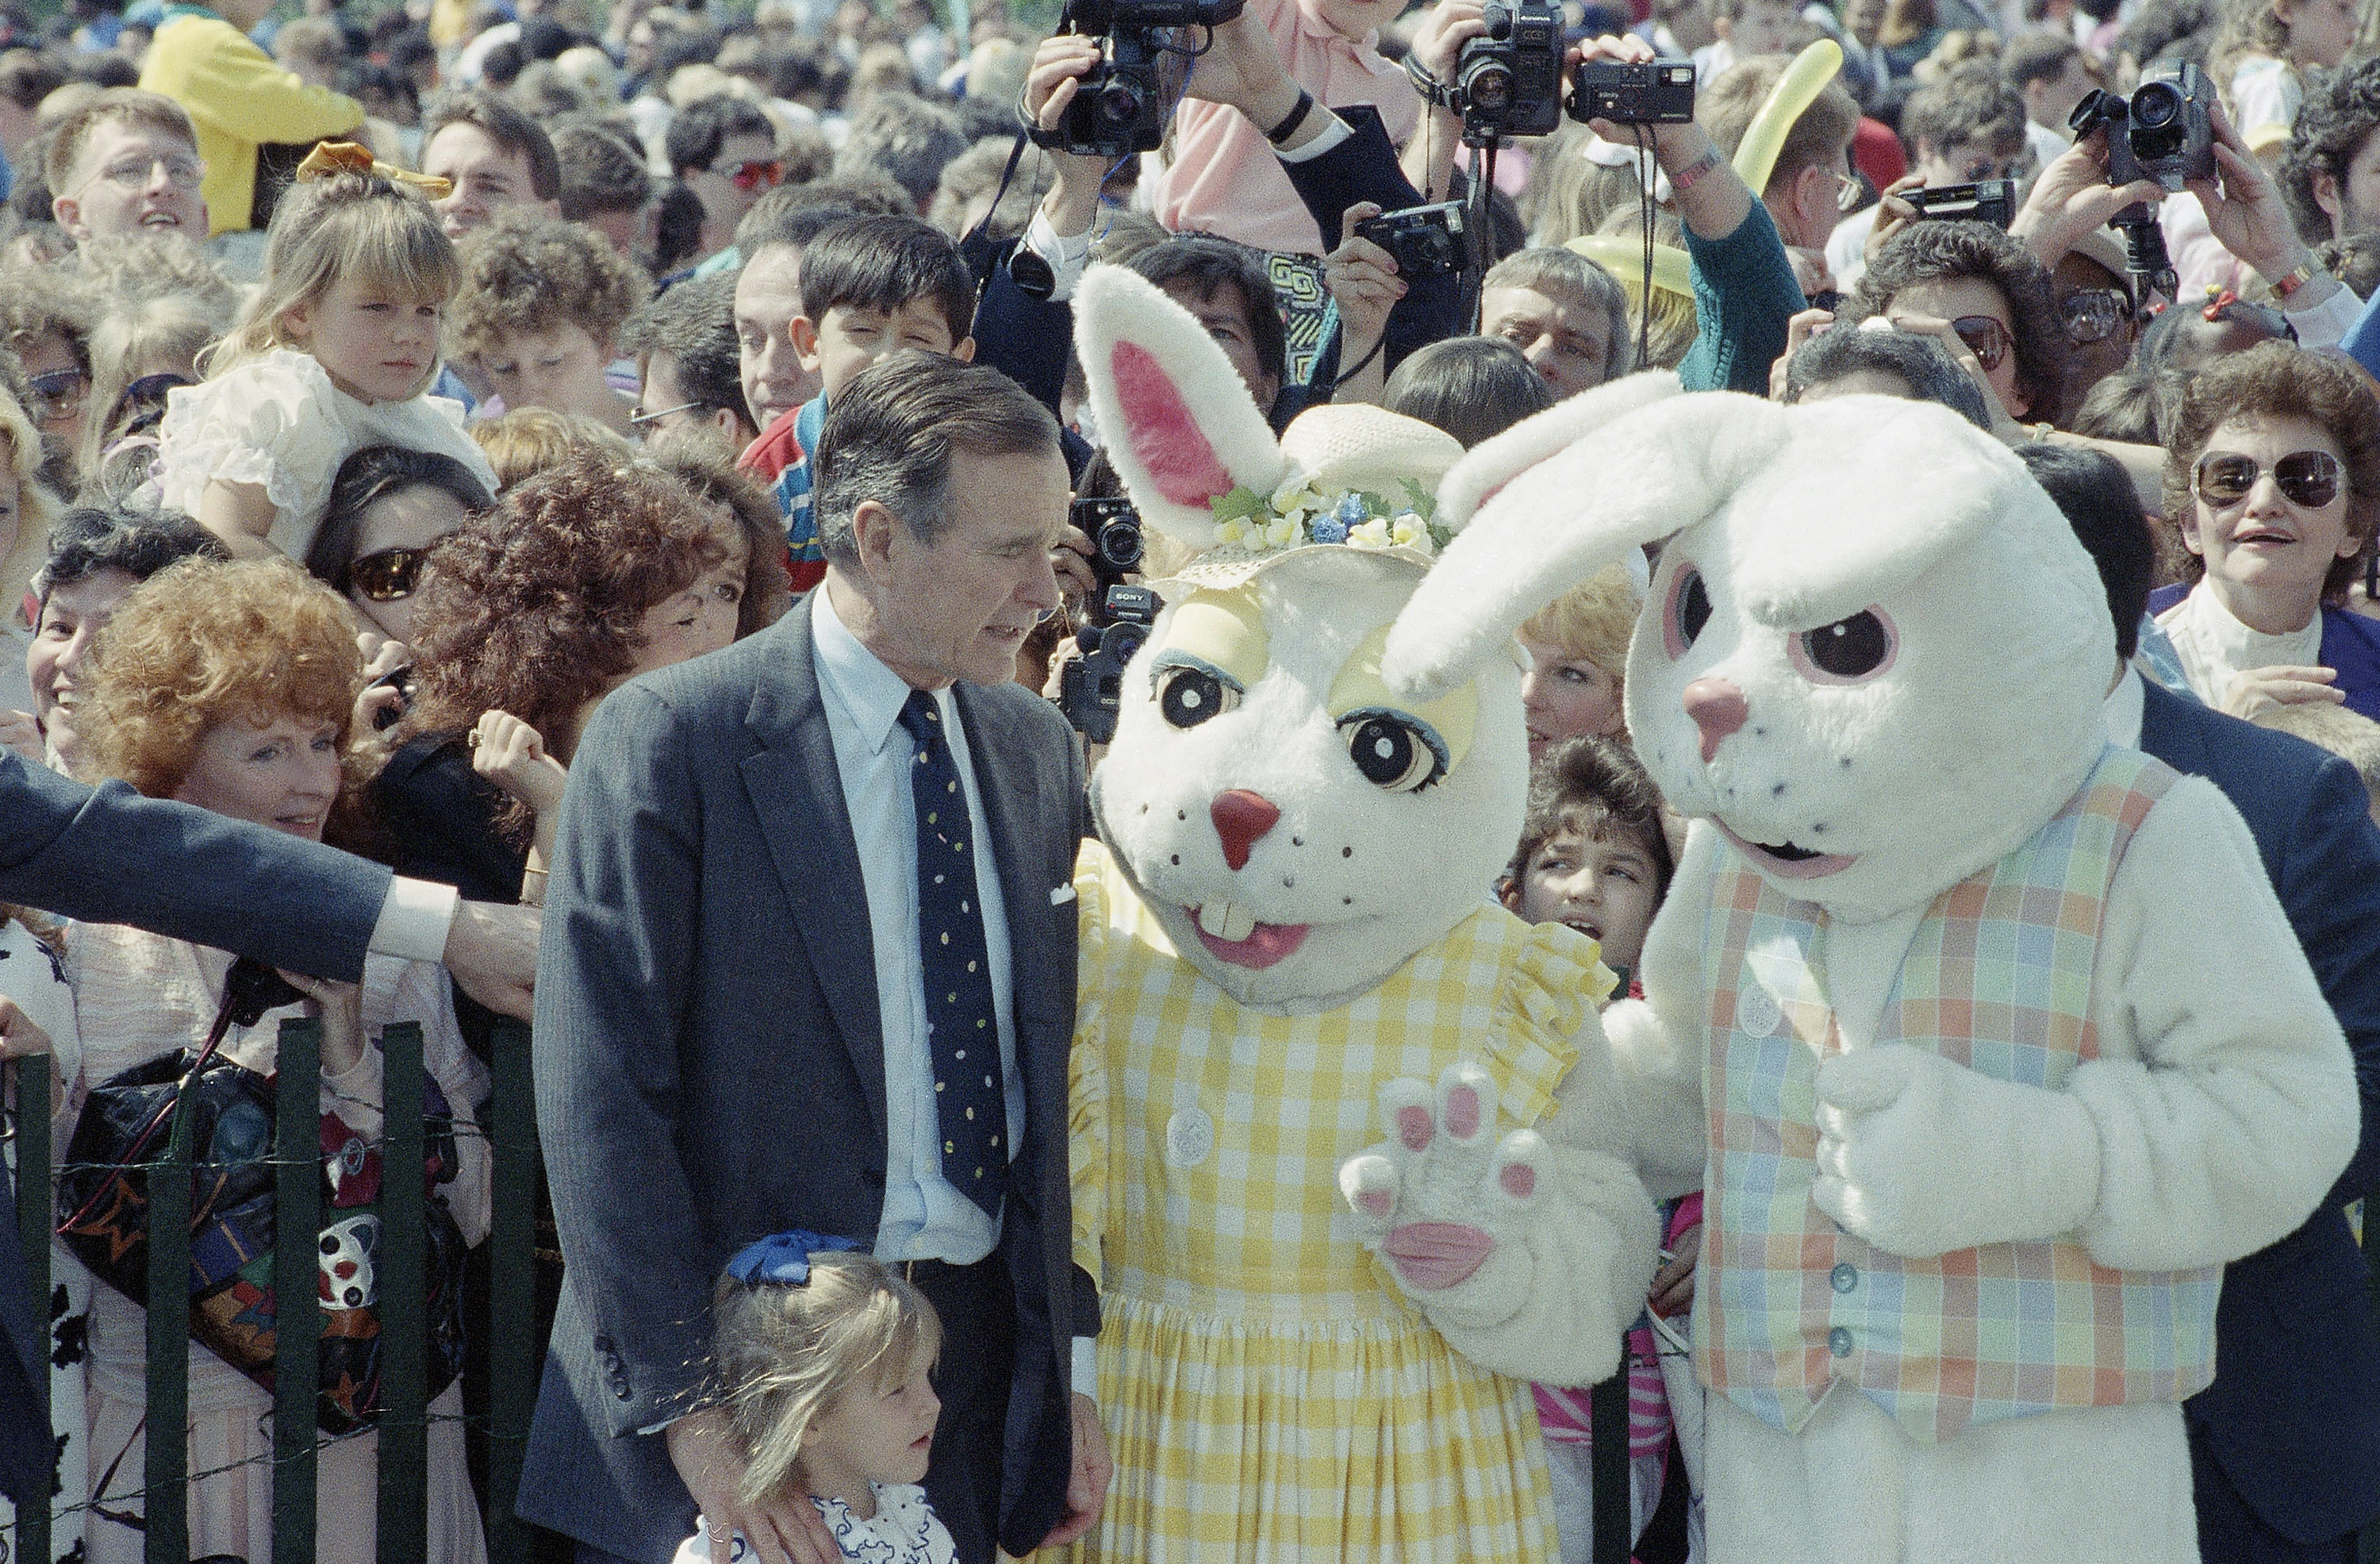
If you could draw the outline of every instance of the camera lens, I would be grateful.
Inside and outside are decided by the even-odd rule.
[[[1117,571],[1130,570],[1139,566],[1145,551],[1142,529],[1136,521],[1117,520],[1107,523],[1100,530],[1095,545],[1102,561]]]
[[[1118,666],[1128,664],[1148,640],[1148,630],[1139,625],[1120,623],[1108,627],[1099,650]]]
[[[2161,128],[2174,122],[2182,113],[2181,96],[2169,85],[2152,82],[2138,88],[2131,101],[2131,118],[2135,128],[2153,130]]]
[[[1494,113],[1503,111],[1512,101],[1513,79],[1509,69],[1499,64],[1489,64],[1476,70],[1466,84],[1466,98],[1475,109]]]
[[[1143,95],[1136,84],[1125,79],[1118,79],[1111,82],[1098,94],[1097,103],[1099,115],[1105,123],[1117,127],[1128,127],[1135,121],[1140,112]]]

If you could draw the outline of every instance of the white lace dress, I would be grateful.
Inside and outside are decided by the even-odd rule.
[[[206,484],[216,480],[263,487],[276,510],[269,541],[293,558],[303,560],[321,521],[331,487],[342,461],[359,449],[383,444],[447,455],[463,463],[492,495],[497,485],[494,471],[479,446],[464,432],[464,409],[458,401],[424,395],[401,402],[367,403],[338,389],[314,357],[298,350],[281,348],[195,386],[170,391],[151,487],[158,503],[195,517]]]
[[[82,1049],[55,1133],[63,1149],[90,1086],[158,1056],[202,1044],[218,1007],[231,954],[120,926],[85,923],[68,929],[67,968]],[[189,1362],[188,1470],[210,1475],[188,1485],[191,1557],[229,1553],[253,1564],[271,1564],[273,1396],[247,1376],[193,1342]],[[146,1369],[146,1311],[103,1283],[91,1289],[89,1392],[91,1485],[102,1490],[83,1533],[89,1564],[140,1564],[144,1534],[99,1512],[139,1513],[142,1508]],[[468,1244],[481,1241],[489,1228],[492,1163],[470,1110],[487,1093],[488,1074],[463,1044],[443,970],[433,964],[370,957],[361,1002],[368,1036],[395,1020],[422,1024],[425,1065],[455,1110],[458,1176],[440,1190]],[[431,1564],[486,1564],[486,1546],[466,1465],[458,1383],[430,1402],[428,1529]],[[376,1546],[376,1434],[325,1446],[318,1460],[318,1558],[323,1564],[372,1564]],[[374,1045],[349,1073],[322,1077],[322,1105],[368,1139],[381,1132],[381,1055]],[[272,1070],[280,1021],[298,1010],[267,1011],[257,1026],[230,1032],[221,1053],[251,1069]]]
[[[932,1510],[921,1486],[871,1484],[878,1506],[874,1517],[859,1518],[837,1498],[813,1498],[845,1558],[864,1564],[954,1564],[954,1547],[948,1532]],[[748,1564],[756,1555],[741,1532],[732,1533],[728,1558],[716,1561],[709,1545],[709,1531],[698,1522],[696,1533],[680,1546],[672,1564]]]

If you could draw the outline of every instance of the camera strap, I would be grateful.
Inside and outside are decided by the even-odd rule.
[[[975,306],[979,311],[989,287],[993,267],[997,263],[998,243],[990,235],[990,226],[1019,166],[1029,139],[1025,124],[1021,93],[1018,107],[1020,124],[993,198],[977,225],[959,241],[960,253],[977,265],[978,275],[975,280]]]

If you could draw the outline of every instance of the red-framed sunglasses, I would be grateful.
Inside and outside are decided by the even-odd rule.
[[[783,180],[783,164],[778,159],[748,160],[736,165],[730,177],[736,189],[747,190],[777,186]]]

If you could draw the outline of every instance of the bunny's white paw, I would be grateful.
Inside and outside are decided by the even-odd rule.
[[[1658,1219],[1634,1175],[1611,1157],[1552,1144],[1530,1128],[1498,1133],[1499,1104],[1493,1078],[1474,1063],[1451,1065],[1435,1086],[1407,1077],[1383,1086],[1378,1102],[1390,1138],[1342,1164],[1339,1181],[1365,1246],[1380,1255],[1396,1284],[1456,1350],[1496,1372],[1565,1385],[1594,1384],[1616,1367],[1621,1330],[1640,1308],[1658,1241]]]
[[[1818,1069],[1815,1204],[1846,1230],[1890,1254],[1920,1259],[1991,1243],[2044,1240],[2073,1229],[2089,1215],[2100,1178],[2097,1133],[2088,1110],[2070,1094],[1987,1077],[1912,1044],[1895,1043],[1828,1058]]]

